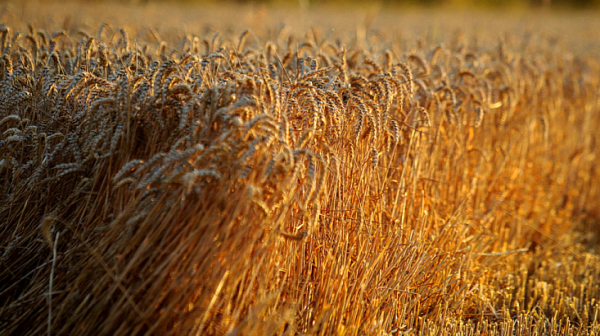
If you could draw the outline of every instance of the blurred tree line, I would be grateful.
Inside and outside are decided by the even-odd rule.
[[[563,8],[567,7],[580,8],[591,8],[600,6],[600,0],[420,0],[414,1],[392,0],[383,0],[384,3],[396,4],[409,3],[414,3],[435,6],[439,5],[462,6],[482,6],[505,7],[519,6],[540,7],[556,7]]]
[[[411,6],[444,6],[467,7],[519,7],[548,8],[600,8],[600,0],[379,0],[376,2],[394,6],[402,6],[406,5]],[[364,3],[364,1],[356,0],[229,0],[234,2],[257,3],[302,3],[303,5],[312,4],[324,4],[333,3],[337,4],[352,3]]]

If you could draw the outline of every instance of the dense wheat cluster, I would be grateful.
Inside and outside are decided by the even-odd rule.
[[[317,27],[300,35],[281,28],[272,39],[257,39],[252,32],[185,34],[178,44],[142,39],[140,33],[103,24],[90,31],[0,27],[0,335],[334,335],[598,335],[600,331],[599,183],[600,65],[594,56],[573,54],[550,36],[505,34],[483,44],[460,33],[447,40],[424,39],[415,44],[367,34],[363,43],[325,38]]]

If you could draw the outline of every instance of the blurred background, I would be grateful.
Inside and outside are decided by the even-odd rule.
[[[214,1],[218,2],[260,3],[297,3],[301,6],[305,6],[323,4],[342,4],[376,3],[395,6],[422,6],[426,7],[433,6],[462,7],[527,7],[537,8],[539,7],[552,8],[597,8],[600,4],[600,0],[383,0],[371,1],[349,0],[230,0],[228,1]],[[152,0],[141,0],[144,1],[154,1]],[[193,0],[182,0],[185,1],[195,1]],[[212,1],[200,0],[207,2]]]
[[[534,33],[565,44],[574,53],[600,53],[600,0],[0,0],[0,24],[22,32],[40,29],[93,36],[104,23],[112,28],[111,36],[117,36],[120,28],[127,29],[131,38],[139,43],[169,43],[175,47],[196,36],[214,36],[217,32],[229,36],[236,36],[247,29],[252,33],[248,43],[262,48],[267,41],[276,41],[289,32],[302,36],[317,28],[324,38],[334,39],[346,44],[363,44],[367,37],[389,41],[400,39],[414,41],[414,45],[406,45],[404,50],[418,50],[421,39],[435,44],[453,38],[460,38],[465,30],[472,29],[473,43],[488,43],[490,39],[496,41],[505,31],[519,31],[523,34]],[[579,43],[579,34],[585,34],[585,43]]]
[[[232,3],[255,4],[273,4],[305,7],[323,5],[360,6],[381,5],[397,7],[441,7],[468,8],[544,8],[567,9],[581,9],[600,8],[600,0],[366,0],[260,0],[107,0],[80,0],[77,2],[114,2],[125,4],[164,3],[169,3],[222,4]],[[39,2],[48,2],[53,0],[42,0]],[[33,1],[21,1],[25,3],[30,3]],[[0,1],[1,4],[6,1]]]

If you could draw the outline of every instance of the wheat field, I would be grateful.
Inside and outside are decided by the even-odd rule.
[[[0,335],[600,335],[600,132],[600,26],[597,13],[567,12],[449,12],[434,9],[408,11],[327,7],[305,10],[248,5],[136,4],[20,2],[3,4],[0,23]]]

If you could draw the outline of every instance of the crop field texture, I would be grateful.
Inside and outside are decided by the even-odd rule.
[[[600,22],[596,13],[449,13],[434,10],[353,12],[345,8],[283,9],[246,5],[231,7],[155,4],[140,5],[36,2],[2,4],[0,19],[0,335],[600,335]]]

